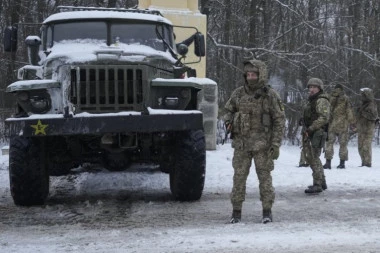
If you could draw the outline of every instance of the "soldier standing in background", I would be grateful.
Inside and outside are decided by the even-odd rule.
[[[374,100],[374,95],[372,89],[368,88],[361,88],[361,100],[362,104],[358,109],[356,118],[356,122],[358,137],[358,146],[359,154],[361,158],[362,162],[362,166],[371,167],[372,155],[372,140],[376,123],[379,121],[378,115],[377,106]]]
[[[338,137],[339,147],[339,152],[340,164],[336,167],[340,169],[345,169],[345,163],[348,159],[348,151],[347,147],[349,139],[349,129],[350,125],[354,123],[354,117],[351,104],[348,97],[345,93],[341,84],[337,84],[334,89],[330,95],[330,106],[331,104],[330,113],[330,118],[328,130],[328,138],[325,155],[326,161],[323,167],[325,169],[331,169],[331,161],[333,157],[334,153],[334,144],[337,137]]]
[[[305,149],[307,159],[313,172],[312,174],[313,178],[313,185],[309,186],[304,192],[308,194],[320,193],[327,188],[324,172],[320,158],[321,152],[324,145],[324,141],[326,137],[326,127],[329,121],[330,113],[330,104],[328,99],[328,95],[323,92],[323,83],[321,79],[317,78],[310,78],[307,84],[309,92],[308,104],[305,107],[303,115],[304,122],[303,145],[303,149]]]
[[[267,84],[267,68],[264,62],[257,60],[244,61],[244,73],[245,85],[240,87],[235,90],[225,105],[226,113],[224,118],[226,123],[227,129],[231,129],[233,137],[232,146],[234,149],[234,155],[232,164],[234,169],[233,184],[231,199],[233,210],[230,222],[237,223],[241,221],[242,204],[245,199],[246,191],[246,182],[253,159],[259,183],[260,197],[263,209],[263,223],[272,222],[272,213],[271,209],[274,202],[275,196],[271,173],[274,168],[274,160],[278,159],[281,142],[285,125],[285,116],[283,104],[277,92]]]

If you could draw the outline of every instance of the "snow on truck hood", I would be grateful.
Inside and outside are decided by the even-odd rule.
[[[125,44],[121,43],[117,46],[107,46],[104,42],[93,40],[78,40],[72,41],[63,41],[54,44],[54,45],[50,50],[52,52],[48,55],[47,60],[55,58],[65,58],[65,62],[69,63],[74,62],[86,62],[105,59],[108,55],[109,58],[113,57],[121,61],[129,61],[134,62],[143,61],[147,57],[159,57],[164,58],[174,63],[176,61],[169,52],[158,51],[148,46],[137,44]]]

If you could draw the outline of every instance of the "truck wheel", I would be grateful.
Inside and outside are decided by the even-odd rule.
[[[43,139],[41,138],[35,138],[13,137],[10,141],[9,166],[10,186],[10,190],[15,204],[23,206],[41,205],[44,204],[49,192],[49,178],[45,163],[45,153]]]
[[[176,200],[185,201],[191,201],[198,200],[201,196],[203,191],[205,179],[205,167],[206,153],[204,132],[201,130],[196,131],[189,131],[184,133],[179,136],[178,141],[175,166],[170,173],[170,188],[173,195]]]

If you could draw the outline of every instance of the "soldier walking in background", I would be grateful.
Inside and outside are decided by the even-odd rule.
[[[303,149],[305,149],[307,159],[313,172],[312,174],[313,178],[313,185],[309,186],[305,191],[305,193],[310,194],[319,193],[328,188],[327,187],[325,176],[320,157],[326,136],[326,125],[328,124],[330,115],[330,104],[328,99],[328,95],[323,92],[323,83],[321,79],[315,78],[310,78],[307,84],[309,92],[308,102],[304,110],[303,116],[304,122],[303,145]]]
[[[233,184],[231,199],[233,210],[230,222],[236,223],[241,221],[242,202],[244,202],[246,193],[246,182],[253,158],[259,183],[260,199],[262,203],[263,213],[262,223],[272,222],[272,206],[274,202],[275,196],[271,173],[274,168],[274,160],[278,159],[281,142],[285,125],[285,117],[283,104],[277,92],[267,84],[267,67],[264,62],[257,60],[244,61],[244,73],[245,85],[240,87],[235,90],[225,105],[226,113],[224,118],[228,129],[231,129],[233,137],[232,146],[234,149],[234,155],[232,164],[234,169]]]
[[[358,146],[359,154],[361,158],[362,162],[362,166],[371,167],[372,163],[372,140],[374,133],[374,129],[376,124],[379,120],[378,115],[377,106],[374,100],[374,95],[372,89],[368,88],[361,88],[361,106],[357,109],[356,122],[358,137]]]
[[[336,138],[338,138],[339,146],[339,152],[340,164],[336,167],[340,169],[345,169],[345,163],[348,159],[348,151],[347,147],[349,139],[349,129],[350,125],[354,123],[354,117],[351,104],[348,97],[345,93],[341,84],[337,84],[332,92],[329,97],[331,107],[330,110],[330,118],[328,130],[328,135],[325,155],[326,161],[323,167],[325,169],[331,169],[331,161],[333,157],[334,153],[334,145]]]

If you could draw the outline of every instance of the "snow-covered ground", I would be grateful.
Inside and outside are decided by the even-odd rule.
[[[8,166],[8,156],[0,156],[0,252],[220,252],[342,252],[358,252],[365,253],[380,252],[380,150],[378,146],[373,148],[373,168],[358,167],[361,163],[356,146],[349,146],[349,160],[345,170],[335,169],[339,162],[335,154],[332,170],[325,170],[328,189],[319,195],[309,196],[304,194],[305,187],[312,183],[311,168],[297,168],[300,150],[297,146],[282,146],[279,160],[275,161],[275,170],[272,175],[276,193],[276,201],[273,208],[274,223],[261,224],[261,206],[258,193],[258,182],[253,169],[248,180],[246,201],[243,207],[243,222],[239,224],[227,224],[231,213],[229,195],[232,185],[233,170],[231,165],[233,150],[229,144],[218,146],[216,151],[207,151],[207,172],[204,193],[200,201],[185,203],[176,202],[171,199],[167,175],[152,171],[110,173],[102,170],[98,173],[86,172],[81,174],[51,178],[50,196],[45,206],[28,208],[15,206],[9,193]]]

